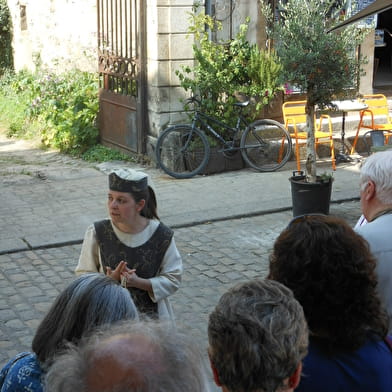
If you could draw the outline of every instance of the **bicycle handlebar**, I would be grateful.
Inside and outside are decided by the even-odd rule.
[[[187,99],[186,100],[187,103],[192,103],[196,102],[199,106],[201,104],[201,100],[197,97],[196,96],[192,96]]]

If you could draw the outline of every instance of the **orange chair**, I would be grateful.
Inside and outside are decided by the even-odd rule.
[[[382,94],[371,94],[363,96],[364,103],[368,104],[368,108],[361,111],[360,114],[360,119],[354,141],[352,145],[351,154],[354,153],[357,142],[359,136],[359,132],[361,128],[365,128],[370,129],[374,131],[378,130],[385,131],[392,131],[392,118],[389,114],[388,103],[386,97]],[[385,132],[385,143],[387,144],[391,132]],[[378,119],[386,122],[383,123],[378,123],[374,122]]]
[[[286,129],[289,131],[291,137],[295,142],[295,150],[297,165],[297,170],[300,171],[300,160],[299,145],[307,142],[307,132],[298,130],[299,124],[306,125],[306,114],[305,110],[306,102],[305,100],[302,101],[287,101],[282,106],[282,110]],[[318,122],[315,118],[315,146],[317,150],[318,144],[324,144],[328,143],[330,146],[332,165],[333,170],[336,170],[334,146],[331,117],[328,115],[324,114],[320,116]],[[322,127],[322,120],[328,120],[328,132],[321,131]]]

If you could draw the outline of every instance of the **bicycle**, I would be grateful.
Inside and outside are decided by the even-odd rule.
[[[268,119],[260,119],[248,124],[241,111],[249,105],[249,101],[234,103],[239,111],[235,127],[230,126],[215,117],[206,114],[199,110],[200,102],[197,98],[191,97],[187,101],[194,104],[194,113],[192,123],[175,125],[171,126],[163,131],[158,138],[156,146],[156,157],[159,167],[169,175],[175,178],[190,178],[202,172],[208,162],[210,154],[210,144],[206,135],[211,135],[220,145],[219,151],[223,152],[226,156],[230,156],[239,150],[245,162],[251,167],[262,172],[274,171],[282,167],[289,159],[292,153],[292,145],[291,138],[287,130],[279,122]],[[230,131],[232,137],[227,140],[218,132],[217,126]]]

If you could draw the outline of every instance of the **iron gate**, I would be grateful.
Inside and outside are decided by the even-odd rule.
[[[97,0],[98,45],[100,86],[99,93],[99,124],[101,143],[122,150],[144,153],[145,149],[146,99],[145,89],[146,91],[145,38],[146,33],[145,14],[145,0]]]

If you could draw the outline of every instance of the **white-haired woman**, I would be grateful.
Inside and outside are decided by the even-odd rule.
[[[123,286],[128,288],[137,307],[140,312],[154,318],[174,320],[173,312],[168,297],[178,289],[181,282],[182,270],[182,260],[175,244],[172,230],[159,221],[155,194],[149,183],[147,174],[131,169],[119,169],[109,173],[108,210],[111,218],[96,222],[88,227],[84,239],[78,265],[75,270],[76,274],[82,274],[88,272],[102,272],[121,282]]]

